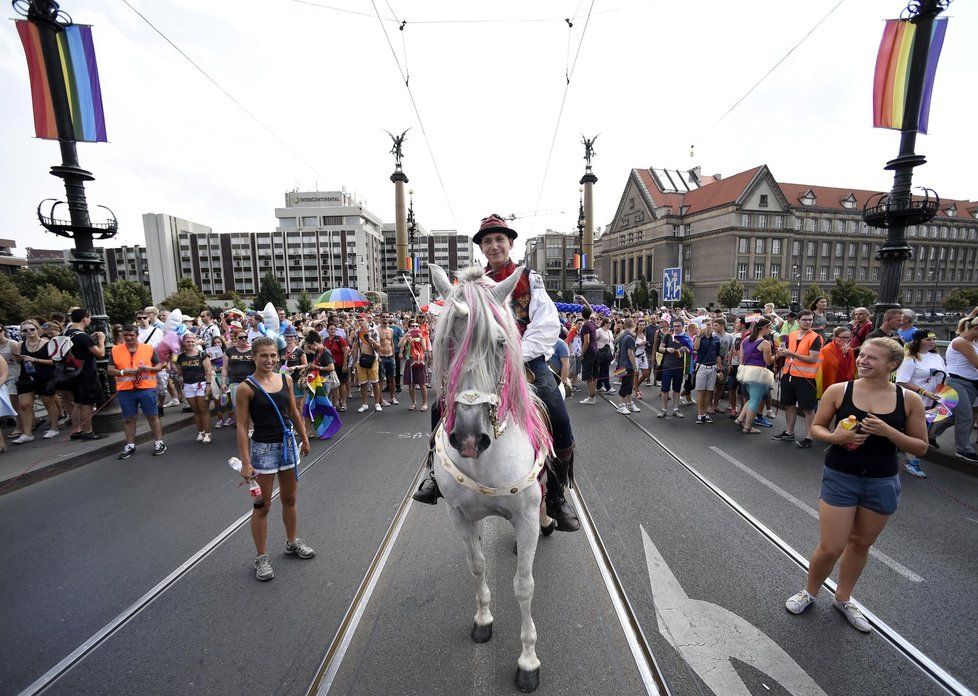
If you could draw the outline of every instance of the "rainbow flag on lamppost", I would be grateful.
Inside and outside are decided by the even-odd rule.
[[[38,26],[30,21],[16,20],[16,27],[24,49],[29,71],[36,138],[90,142],[107,142],[106,128],[98,70],[90,26],[72,24],[57,31],[53,43],[42,40]],[[59,120],[55,111],[59,104],[67,104],[70,132],[59,132]],[[54,67],[60,74],[61,79],[53,79],[48,67]]]
[[[947,17],[933,20],[928,30],[922,30],[914,22],[899,19],[887,20],[877,56],[874,79],[873,104],[873,126],[899,130],[915,130],[926,135],[929,123],[929,111],[937,68],[947,28]],[[918,113],[910,113],[906,108],[908,87],[921,77],[922,70],[922,87]],[[912,58],[917,42],[927,42],[926,62],[914,64]]]

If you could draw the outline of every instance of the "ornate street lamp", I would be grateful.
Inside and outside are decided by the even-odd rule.
[[[415,237],[417,230],[416,222],[413,210],[413,189],[409,191],[409,204],[407,220],[408,224],[409,251],[411,260],[410,265],[411,288],[413,296],[417,296],[416,272],[417,262],[415,254]]]
[[[583,186],[579,190],[579,215],[577,223],[579,256],[578,261],[578,295],[583,295],[584,261],[583,254],[585,219],[583,199]]]

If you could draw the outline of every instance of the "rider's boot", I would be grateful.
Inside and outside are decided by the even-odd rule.
[[[565,500],[563,492],[564,487],[573,484],[573,458],[574,446],[569,448],[556,451],[556,457],[549,460],[546,489],[546,509],[547,515],[555,520],[559,531],[573,532],[580,529],[580,522],[572,506]]]
[[[434,444],[434,432],[429,441],[429,449],[426,460],[427,476],[424,477],[418,489],[412,496],[413,500],[423,503],[433,505],[437,504],[437,499],[443,497],[433,474]]]

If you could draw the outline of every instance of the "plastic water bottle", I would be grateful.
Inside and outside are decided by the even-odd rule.
[[[254,508],[263,508],[264,502],[260,486],[255,478],[252,478],[249,483],[249,492]],[[236,457],[231,457],[228,461],[229,466],[235,471],[240,474],[242,467],[242,463],[240,459]]]
[[[27,360],[23,362],[25,372],[30,376],[34,376],[36,372],[36,368],[33,360]]]

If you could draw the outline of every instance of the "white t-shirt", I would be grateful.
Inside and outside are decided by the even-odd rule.
[[[939,386],[947,370],[944,359],[936,352],[922,353],[916,360],[907,355],[896,372],[896,381],[911,384],[931,392]],[[930,406],[926,402],[924,406]]]
[[[164,333],[163,329],[162,329],[152,325],[148,327],[138,329],[138,339],[140,343],[145,343],[155,348],[162,340]]]

